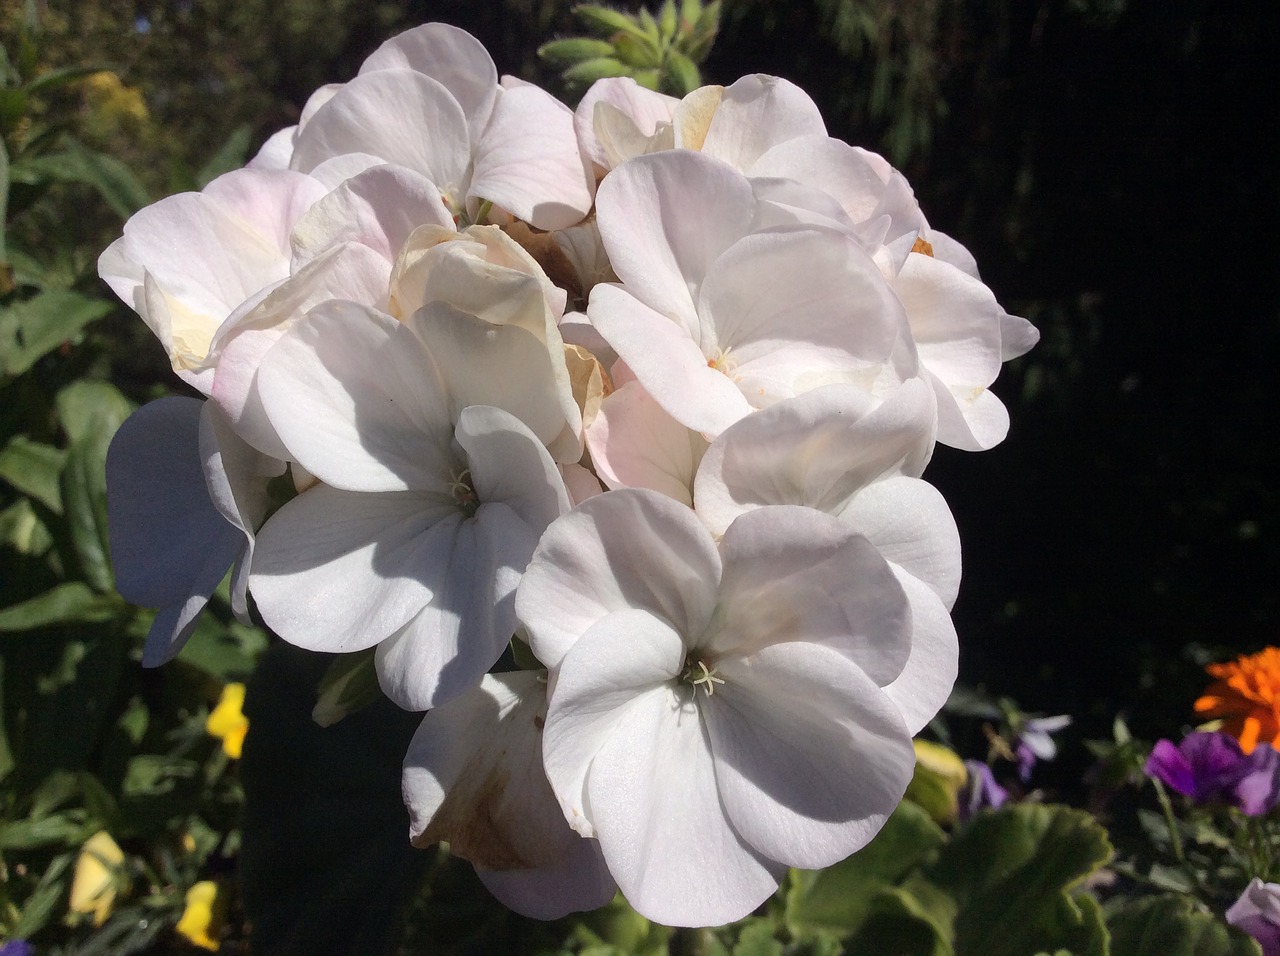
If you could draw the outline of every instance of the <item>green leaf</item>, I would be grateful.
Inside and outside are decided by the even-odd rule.
[[[1095,918],[1096,905],[1070,898],[1066,892],[1110,860],[1112,852],[1105,830],[1087,813],[1058,806],[1019,804],[981,815],[954,838],[925,876],[957,899],[959,910],[955,923],[955,950],[958,956],[1017,956],[1065,946],[1077,954],[1106,943],[1097,941],[1102,926]]]
[[[38,820],[22,819],[0,825],[0,850],[29,850],[51,845],[75,846],[84,842],[94,831],[94,826],[85,823],[82,812],[69,811],[44,817]]]
[[[896,884],[929,858],[943,843],[944,835],[921,808],[912,803],[902,802],[870,844],[849,858],[822,871],[795,871],[786,899],[786,924],[793,935],[801,936],[815,932],[830,931],[843,936],[856,931],[868,915],[872,898],[879,892]]]
[[[700,71],[693,61],[683,54],[675,50],[670,50],[667,55],[665,66],[665,72],[669,79],[667,86],[674,95],[683,97],[702,85]]]
[[[100,593],[114,591],[114,579],[109,559],[105,464],[106,451],[113,429],[110,433],[89,435],[71,447],[61,475],[61,488],[71,545],[85,580]]]
[[[47,92],[80,80],[93,74],[109,69],[106,65],[83,65],[71,66],[50,70],[25,85],[25,91],[29,94]]]
[[[5,145],[2,138],[0,138],[0,264],[7,263],[6,245],[7,227],[7,209],[10,181],[10,167],[7,147]],[[7,291],[0,288],[0,293]]]
[[[633,68],[651,68],[659,66],[661,62],[661,53],[654,43],[638,39],[629,35],[620,35],[614,42],[617,59]]]
[[[539,57],[556,66],[565,66],[589,59],[612,56],[614,49],[612,44],[604,40],[581,37],[551,41],[540,46],[537,51]]]
[[[64,452],[52,446],[32,441],[20,434],[12,439],[0,452],[0,478],[6,481],[23,494],[33,499],[56,514],[62,514],[62,505],[59,478],[66,457]]]
[[[564,71],[563,76],[566,83],[574,84],[589,85],[602,78],[629,76],[633,74],[631,68],[618,60],[611,57],[597,57],[582,62]]]
[[[0,542],[14,549],[17,553],[30,556],[44,555],[53,544],[53,539],[48,529],[31,505],[31,499],[21,498],[14,504],[0,512]]]
[[[262,630],[233,621],[226,623],[213,614],[207,613],[201,616],[190,638],[180,652],[179,658],[183,663],[197,668],[221,683],[244,680],[251,674],[258,658],[267,646],[268,638]]]
[[[59,181],[84,184],[94,188],[113,210],[124,219],[152,201],[144,185],[123,162],[106,154],[92,150],[78,143],[73,143],[66,150],[22,160],[13,164],[11,171],[14,180],[37,186],[48,181]]]
[[[679,19],[674,0],[664,0],[659,13],[658,22],[660,30],[660,39],[665,44],[671,43],[674,38],[679,25]]]
[[[854,953],[892,953],[896,956],[952,956],[952,950],[946,938],[945,928],[938,926],[911,893],[899,888],[883,889],[870,900],[867,917],[858,931],[846,944],[846,951]]]
[[[88,297],[68,290],[50,289],[22,302],[15,303],[0,310],[0,370],[15,376],[27,371],[35,362],[65,342],[75,339],[89,323],[110,313],[113,307],[104,300]]]
[[[45,870],[35,888],[26,899],[19,920],[12,927],[12,938],[30,938],[47,925],[63,902],[67,888],[67,879],[75,853],[65,853],[56,856]]]
[[[375,702],[383,696],[374,664],[375,648],[364,651],[339,655],[333,659],[319,684],[317,700],[312,712],[312,720],[321,727],[330,727],[349,715]]]
[[[781,956],[784,946],[775,938],[776,928],[771,919],[748,919],[743,926],[737,941],[732,949],[732,956]]]
[[[5,720],[5,707],[4,678],[5,674],[4,659],[0,655],[0,780],[4,779],[14,767],[16,763],[9,743]]]
[[[251,142],[252,134],[251,126],[245,124],[236,128],[224,143],[196,174],[196,186],[202,188],[214,179],[223,174],[242,167],[246,160]]]
[[[574,7],[573,12],[589,26],[607,34],[619,33],[639,37],[644,35],[638,23],[629,16],[602,6],[585,4]]]
[[[1128,901],[1108,912],[1107,923],[1111,937],[1111,956],[1260,956],[1261,950],[1257,942],[1240,931],[1223,923],[1194,899],[1186,896],[1168,894]]]
[[[82,582],[69,582],[57,586],[41,595],[0,610],[0,632],[16,632],[51,626],[78,623],[95,623],[110,620],[127,611],[127,607],[115,593],[97,594]]]
[[[80,379],[61,389],[55,399],[56,406],[63,429],[72,443],[85,439],[97,429],[108,428],[113,433],[134,410],[134,405],[113,385],[105,381],[86,379]]]

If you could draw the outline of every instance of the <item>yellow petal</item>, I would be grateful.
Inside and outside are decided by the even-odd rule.
[[[202,881],[193,885],[185,895],[185,910],[175,929],[196,946],[212,951],[219,949],[219,943],[214,934],[220,932],[224,908],[217,883],[213,881]]]
[[[246,687],[240,683],[229,683],[224,688],[219,702],[207,719],[206,730],[209,734],[222,739],[224,752],[230,757],[236,760],[240,757],[244,740],[248,727],[248,721],[242,711]]]
[[[82,847],[76,862],[68,908],[74,913],[93,915],[94,926],[100,926],[109,916],[115,900],[117,874],[125,855],[106,831],[98,831]]]

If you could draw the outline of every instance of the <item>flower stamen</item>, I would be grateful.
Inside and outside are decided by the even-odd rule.
[[[477,512],[480,503],[478,496],[471,482],[470,470],[466,468],[452,474],[449,487],[449,492],[465,515],[470,518]]]
[[[714,666],[709,667],[705,660],[700,658],[695,660],[686,662],[686,667],[681,677],[682,681],[693,685],[696,690],[700,685],[708,697],[714,695],[716,685],[722,685],[726,683],[723,678],[716,676],[716,670]]]

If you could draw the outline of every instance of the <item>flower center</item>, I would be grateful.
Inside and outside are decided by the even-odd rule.
[[[707,366],[733,379],[733,373],[737,366],[737,359],[731,355],[732,347],[721,350],[717,349],[715,355],[707,359]]]
[[[716,670],[714,665],[709,666],[705,659],[696,658],[691,653],[686,659],[685,668],[681,676],[681,681],[693,685],[696,694],[696,690],[700,685],[708,697],[714,695],[716,685],[722,685],[726,683],[723,678],[716,676]]]
[[[474,516],[480,504],[478,496],[471,482],[470,470],[465,468],[451,475],[450,493],[466,518]]]

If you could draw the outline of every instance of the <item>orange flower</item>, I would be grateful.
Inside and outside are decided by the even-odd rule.
[[[1240,656],[1235,662],[1208,665],[1205,670],[1217,679],[1194,704],[1194,709],[1206,717],[1223,719],[1222,730],[1236,737],[1245,753],[1251,753],[1260,741],[1280,747],[1280,648],[1268,647],[1256,654]]]

